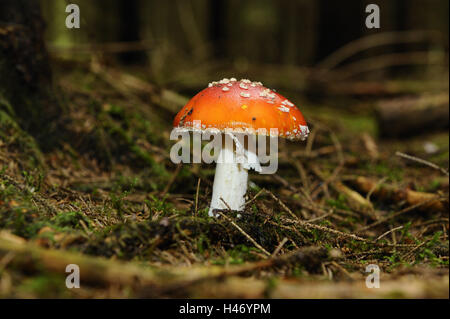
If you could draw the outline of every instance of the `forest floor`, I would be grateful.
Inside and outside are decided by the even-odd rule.
[[[185,98],[173,92],[157,90],[145,81],[120,73],[120,77],[95,65],[69,67],[63,63],[56,68],[55,80],[61,89],[66,109],[65,128],[58,146],[46,150],[10,119],[0,117],[0,297],[113,298],[143,297],[256,298],[449,298],[449,218],[448,213],[449,181],[446,172],[400,156],[397,152],[413,155],[447,169],[449,164],[449,131],[424,134],[403,140],[383,140],[378,138],[375,119],[365,101],[350,100],[348,107],[330,107],[325,101],[318,105],[305,100],[298,103],[313,131],[305,143],[280,141],[279,169],[275,175],[251,174],[247,209],[239,219],[233,212],[223,212],[222,218],[210,218],[207,213],[214,173],[214,165],[194,164],[174,165],[169,158],[171,126],[175,108],[180,108]],[[80,266],[81,288],[72,290],[66,287],[66,267],[69,263]],[[367,265],[377,265],[380,270],[380,288],[367,288],[366,279],[374,270]]]

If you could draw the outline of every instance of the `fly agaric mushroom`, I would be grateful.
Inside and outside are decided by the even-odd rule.
[[[256,134],[260,128],[268,132],[275,127],[278,131],[278,136],[292,140],[305,140],[309,132],[306,122],[302,114],[296,106],[281,95],[263,86],[261,82],[254,82],[244,79],[238,81],[233,78],[211,83],[203,90],[193,97],[179,112],[176,116],[173,123],[174,128],[185,130],[203,130],[214,129],[220,132],[233,135],[244,132]],[[233,161],[217,161],[213,187],[212,199],[209,212],[209,216],[214,216],[214,210],[229,208],[236,211],[243,211],[245,204],[245,195],[247,190],[248,176],[248,169],[252,168],[258,170],[259,163],[253,166],[245,165],[235,160]],[[226,144],[220,150],[219,158],[235,158],[236,153],[233,148]],[[252,151],[246,154],[248,158],[257,159],[256,152]],[[196,121],[201,121],[201,127],[193,127]]]

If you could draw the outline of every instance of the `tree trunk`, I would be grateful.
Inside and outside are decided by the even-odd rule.
[[[59,116],[61,109],[53,94],[51,71],[48,56],[43,38],[45,24],[42,18],[38,1],[20,0],[1,0],[0,5],[0,112],[5,112],[19,123],[23,128],[38,138],[46,137],[56,124],[56,120]]]
[[[137,42],[141,40],[140,33],[139,8],[139,0],[120,0],[118,5],[119,11],[119,17],[118,21],[119,27],[119,40],[125,42]],[[123,63],[130,64],[136,64],[143,63],[146,58],[144,52],[140,51],[136,51],[134,52],[124,52],[119,55],[120,59]]]
[[[392,137],[407,137],[419,134],[425,131],[432,131],[442,129],[447,129],[449,126],[449,102],[448,93],[440,93],[442,94],[419,97],[413,97],[401,98],[380,102],[376,107],[376,113],[380,136],[389,138]]]

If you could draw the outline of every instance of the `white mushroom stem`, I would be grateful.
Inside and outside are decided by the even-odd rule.
[[[214,214],[213,209],[230,209],[236,211],[242,211],[245,207],[245,195],[247,190],[248,180],[248,170],[253,169],[260,172],[261,168],[258,158],[254,150],[244,150],[243,146],[233,134],[230,134],[226,137],[231,137],[236,145],[236,152],[233,148],[233,143],[226,143],[220,152],[217,162],[214,180],[212,198],[208,216],[213,216],[217,217],[220,214]]]
[[[238,163],[218,163],[215,174],[212,199],[209,212],[209,216],[214,216],[216,217],[220,214],[214,214],[213,209],[230,209],[236,211],[242,211],[245,206],[245,195],[247,190],[248,176],[248,170]]]

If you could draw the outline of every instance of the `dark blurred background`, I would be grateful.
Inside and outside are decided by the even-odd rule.
[[[262,82],[268,87],[276,89],[296,102],[309,118],[327,113],[313,110],[324,107],[352,115],[363,112],[370,114],[375,110],[378,121],[378,135],[395,137],[415,135],[432,129],[448,127],[448,60],[449,0],[352,0],[342,1],[320,0],[175,0],[171,1],[139,0],[34,0],[0,0],[0,23],[5,23],[0,38],[8,63],[4,64],[2,74],[26,75],[27,85],[48,82],[50,65],[58,83],[66,87],[85,86],[95,80],[90,75],[94,74],[130,100],[130,90],[141,95],[138,102],[146,104],[161,104],[169,120],[188,99],[210,82],[226,77],[246,78]],[[67,29],[66,24],[66,6],[70,3],[78,4],[81,12],[81,25],[79,29]],[[380,28],[367,29],[365,21],[368,15],[366,8],[372,2],[380,7]],[[23,105],[24,101],[18,101],[14,89],[24,90],[23,84],[13,86],[17,81],[7,80],[0,84],[14,105]],[[18,108],[18,114],[26,118],[30,108]],[[36,130],[40,131],[41,123],[27,124]],[[49,101],[45,113],[55,104]],[[14,70],[8,69],[7,65],[15,65]],[[76,73],[84,71],[77,79]],[[51,61],[47,63],[47,51]]]
[[[371,97],[380,100],[388,97],[434,95],[423,103],[440,106],[425,125],[415,125],[405,128],[398,121],[403,120],[404,108],[413,108],[424,101],[394,101],[394,106],[400,106],[395,114],[391,114],[392,104],[378,106],[380,135],[406,136],[435,127],[448,127],[448,105],[448,58],[449,0],[352,0],[342,1],[320,0],[213,0],[176,0],[172,1],[116,0],[103,1],[77,0],[81,13],[81,28],[68,30],[65,26],[65,6],[72,1],[41,0],[42,12],[47,25],[45,36],[51,55],[71,61],[95,59],[106,65],[120,65],[129,68],[130,72],[160,87],[169,89],[189,97],[205,87],[207,83],[225,77],[241,77],[261,81],[267,86],[280,90],[308,108],[308,101],[316,107],[327,105],[333,108],[344,106],[351,112],[359,112],[365,108],[359,102],[361,98]],[[366,5],[376,3],[380,9],[380,28],[367,29],[366,24]],[[424,117],[420,112],[414,114],[408,121]],[[398,133],[390,127],[399,127]]]
[[[373,44],[351,53],[340,61],[329,61],[323,65],[333,67],[342,63],[384,53],[403,52],[429,52],[428,59],[421,61],[419,55],[411,56],[410,64],[417,65],[442,63],[448,51],[449,5],[448,0],[381,0],[375,1],[355,0],[341,1],[319,0],[245,0],[176,0],[172,1],[138,0],[84,0],[70,1],[40,0],[47,25],[46,37],[51,49],[70,52],[81,57],[95,48],[104,53],[117,53],[122,63],[146,63],[154,79],[162,84],[185,82],[189,86],[205,83],[205,74],[214,69],[232,69],[244,73],[251,73],[264,65],[303,67],[317,66],[338,49],[351,42],[366,36],[392,32],[411,31],[416,33],[397,34],[395,39],[374,38]],[[81,10],[81,29],[65,29],[65,6],[72,2],[77,3]],[[371,3],[377,3],[381,12],[381,29],[367,29],[365,25],[365,7]],[[373,72],[371,76],[381,77],[380,72]],[[90,49],[86,44],[95,44]]]
[[[144,0],[84,0],[70,1],[40,0],[48,27],[47,39],[50,43],[61,46],[77,43],[101,43],[121,41],[145,41],[150,52],[163,50],[170,54],[192,59],[223,58],[233,60],[240,59],[256,63],[272,63],[302,65],[313,65],[352,40],[371,34],[382,32],[413,30],[433,30],[441,32],[442,40],[440,45],[445,46],[448,38],[449,2],[445,0],[350,0],[346,1],[314,0],[244,0],[180,0],[166,1]],[[68,3],[75,3],[80,6],[82,20],[80,29],[73,32],[67,32],[64,26],[65,17],[64,10]],[[381,12],[381,29],[366,29],[364,22],[366,17],[365,8],[370,3],[377,3]]]

